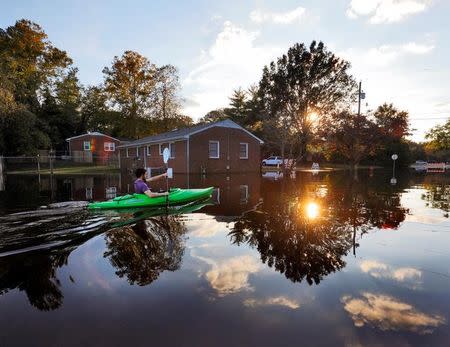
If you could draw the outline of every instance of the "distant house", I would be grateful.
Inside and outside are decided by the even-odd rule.
[[[105,164],[113,160],[118,160],[118,147],[121,143],[120,140],[98,132],[88,132],[88,133],[65,139],[68,144],[68,151],[73,160],[77,162],[94,162],[100,164]]]
[[[136,140],[120,146],[120,165],[122,169],[132,170],[137,167],[152,168],[160,168],[164,167],[162,155],[164,148],[169,148],[171,153],[169,165],[175,173],[211,173],[256,172],[260,167],[260,147],[263,141],[241,126],[230,120],[224,120],[218,122],[204,124],[172,131]]]

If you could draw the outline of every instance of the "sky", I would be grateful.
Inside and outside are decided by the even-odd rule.
[[[102,83],[103,79],[102,69],[127,50],[135,50],[157,65],[172,64],[179,69],[184,113],[197,120],[211,110],[227,106],[233,90],[240,87],[245,89],[259,82],[263,67],[287,51],[294,43],[301,42],[309,45],[312,40],[323,41],[328,49],[351,63],[351,72],[357,81],[361,81],[366,97],[363,104],[363,111],[372,110],[384,102],[393,103],[397,108],[409,111],[413,130],[412,140],[422,141],[427,130],[438,124],[443,124],[450,113],[450,26],[448,19],[450,0],[270,0],[239,1],[229,0],[152,1],[40,0],[1,0],[0,27],[5,28],[23,17],[41,25],[54,45],[67,51],[78,68],[80,82],[85,85]]]

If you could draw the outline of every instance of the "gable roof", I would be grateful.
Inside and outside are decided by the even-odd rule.
[[[117,141],[122,141],[111,136],[98,132],[90,132],[88,131],[87,133],[79,135],[72,137],[66,139],[67,142],[73,139],[74,139],[86,136],[101,136],[108,137]]]
[[[245,132],[260,142],[261,144],[264,143],[262,140],[250,132],[233,121],[227,119],[222,121],[212,123],[208,123],[194,126],[188,128],[184,128],[171,131],[155,135],[150,136],[140,139],[118,146],[118,148],[133,147],[137,146],[150,144],[155,143],[161,143],[169,141],[184,140],[188,139],[192,135],[202,132],[213,127],[219,127],[232,128],[239,129]]]

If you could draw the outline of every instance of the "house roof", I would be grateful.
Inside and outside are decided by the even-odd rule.
[[[262,140],[247,130],[236,123],[228,119],[221,121],[212,123],[208,123],[194,126],[188,128],[184,128],[171,131],[151,136],[136,140],[120,146],[118,146],[119,148],[132,147],[149,144],[156,143],[160,143],[169,141],[184,140],[195,134],[206,130],[213,127],[218,127],[233,128],[242,130],[250,135],[260,142],[261,144],[264,143]]]
[[[87,133],[79,135],[72,137],[66,139],[66,141],[69,141],[78,138],[86,136],[101,136],[108,137],[117,141],[122,141],[118,139],[108,135],[98,132],[87,132]]]

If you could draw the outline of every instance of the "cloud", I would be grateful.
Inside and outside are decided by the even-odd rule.
[[[253,308],[261,306],[283,306],[292,309],[297,309],[301,306],[300,305],[297,300],[286,298],[288,297],[283,296],[280,296],[276,297],[270,297],[266,299],[248,299],[243,302],[245,306]]]
[[[375,278],[381,278],[392,279],[398,282],[413,284],[418,284],[420,281],[422,276],[422,272],[414,268],[406,267],[399,268],[395,269],[391,267],[386,264],[376,261],[372,260],[366,260],[361,262],[360,267],[363,272],[368,274]]]
[[[250,20],[256,23],[271,22],[277,24],[290,24],[296,21],[300,21],[304,16],[306,11],[303,7],[299,6],[293,10],[285,12],[264,12],[260,10],[255,10],[250,13]]]
[[[353,19],[363,16],[369,16],[369,22],[373,24],[388,23],[392,23],[401,21],[410,16],[423,12],[430,6],[431,2],[430,0],[351,0],[349,7],[347,10],[347,16]]]
[[[353,298],[350,296],[342,296],[341,301],[344,305],[344,309],[349,313],[356,327],[361,327],[367,324],[377,328],[383,331],[408,331],[423,334],[431,334],[435,328],[445,323],[445,318],[439,315],[433,315],[424,313],[419,311],[409,304],[402,302],[391,296],[375,294],[366,292],[359,298]]]
[[[256,41],[259,36],[259,31],[249,31],[226,20],[214,42],[208,49],[201,53],[201,58],[199,63],[187,76],[183,81],[183,88],[188,98],[200,106],[184,105],[184,113],[195,118],[203,117],[207,112],[220,107],[228,106],[230,96],[233,90],[241,86],[246,87],[258,82],[264,66],[283,52],[283,48],[271,46],[256,45]]]
[[[365,65],[369,65],[373,67],[388,67],[394,62],[402,58],[413,55],[424,55],[433,51],[435,47],[433,44],[428,43],[407,42],[409,43],[394,45],[383,45],[378,47],[374,47],[367,50],[356,50],[352,49],[342,52],[342,55],[351,62],[357,64],[362,61]]]

